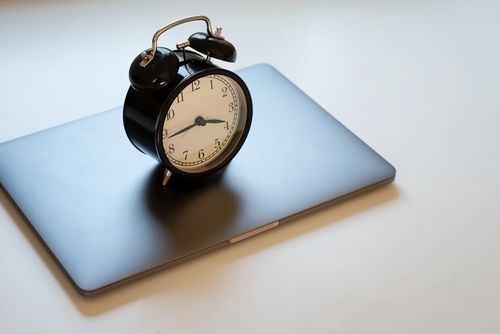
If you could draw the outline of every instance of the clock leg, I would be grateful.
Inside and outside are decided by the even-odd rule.
[[[163,175],[162,186],[164,186],[164,188],[167,184],[172,175],[171,171],[170,171],[167,169],[166,168]]]

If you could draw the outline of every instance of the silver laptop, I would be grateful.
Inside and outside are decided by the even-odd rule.
[[[81,294],[94,295],[215,249],[230,245],[283,224],[298,214],[328,203],[332,203],[393,181],[396,169],[271,66],[261,63],[238,72],[250,89],[254,105],[253,123],[247,140],[240,152],[224,171],[198,184],[171,182],[167,188],[161,187],[162,169],[154,160],[135,149],[128,140],[123,129],[121,108],[100,113],[93,116],[0,144],[0,183],[64,273]]]

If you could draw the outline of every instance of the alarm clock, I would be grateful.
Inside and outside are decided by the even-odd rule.
[[[234,72],[216,66],[211,59],[216,59],[229,62],[236,62],[236,48],[222,36],[222,28],[217,28],[213,31],[209,18],[205,16],[192,16],[175,21],[157,31],[152,38],[152,47],[139,54],[133,61],[129,70],[130,85],[125,100],[123,110],[123,122],[126,134],[133,145],[140,151],[156,159],[165,167],[162,184],[166,185],[171,177],[193,180],[218,172],[232,160],[241,148],[248,134],[252,120],[252,99],[248,88],[244,81]],[[177,44],[175,51],[157,45],[159,37],[169,29],[193,21],[205,21],[207,32],[196,32],[185,41]]]

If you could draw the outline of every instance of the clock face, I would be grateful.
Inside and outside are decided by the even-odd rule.
[[[172,165],[180,170],[190,173],[202,172],[217,166],[225,160],[237,146],[247,119],[247,104],[243,90],[237,82],[228,76],[220,74],[210,74],[191,81],[176,97],[168,109],[162,129],[162,141],[165,154]]]

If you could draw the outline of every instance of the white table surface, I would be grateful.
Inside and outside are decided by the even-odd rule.
[[[0,2],[0,142],[121,105],[128,85],[128,63],[148,45],[153,31],[176,18],[198,14],[208,14],[216,25],[223,26],[226,37],[238,47],[239,61],[228,68],[235,69],[261,62],[271,63],[393,164],[399,170],[395,184],[296,220],[291,224],[95,298],[85,298],[78,295],[2,192],[0,196],[0,333],[444,333],[500,333],[500,1],[248,1],[208,1],[197,3],[186,1],[53,1],[4,1]],[[160,39],[166,47],[185,39],[192,31],[203,30],[203,24],[191,24]]]

